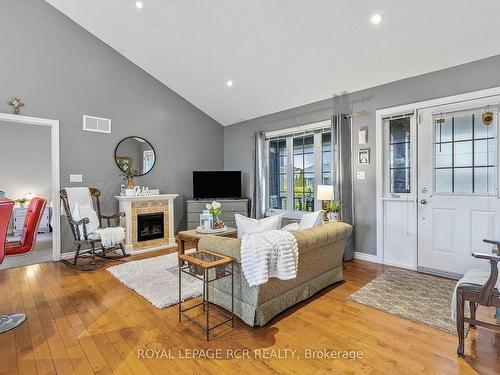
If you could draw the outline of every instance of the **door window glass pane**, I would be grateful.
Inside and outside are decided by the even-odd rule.
[[[496,180],[495,172],[493,167],[482,167],[480,168],[474,168],[474,178],[475,192],[481,194],[491,193],[495,191],[495,178]]]
[[[389,191],[392,193],[410,193],[411,162],[411,148],[410,117],[404,117],[406,118],[394,119],[389,120],[389,172],[390,178],[389,183],[390,187]]]
[[[442,193],[451,193],[452,191],[452,169],[450,168],[448,169],[436,169],[436,191]]]
[[[455,193],[471,193],[473,189],[472,188],[472,168],[456,168],[454,171],[454,185],[453,189]]]
[[[493,139],[486,140],[479,140],[474,142],[474,162],[475,166],[483,166],[494,165],[496,157],[495,140]]]
[[[491,194],[496,191],[496,150],[497,146],[496,135],[496,116],[493,121],[487,125],[483,119],[483,111],[471,111],[467,113],[461,112],[455,116],[448,114],[446,118],[434,117],[435,147],[435,192],[442,193]]]
[[[453,129],[454,141],[465,140],[472,139],[472,114],[465,115],[460,115],[456,117],[452,117],[453,123]]]
[[[451,168],[452,164],[452,147],[451,143],[447,143],[443,144],[437,144],[435,145],[436,149],[435,158],[435,166],[438,167],[446,167]]]
[[[436,119],[435,142],[438,143],[444,142],[448,142],[452,140],[452,119],[448,117],[446,118],[440,118]]]
[[[464,167],[472,165],[472,144],[471,140],[466,142],[458,142],[455,144],[454,161],[454,167]]]

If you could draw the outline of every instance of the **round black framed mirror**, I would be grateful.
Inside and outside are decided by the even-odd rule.
[[[154,149],[150,142],[139,136],[130,136],[121,140],[115,148],[115,161],[120,170],[123,172],[130,170],[133,172],[133,176],[142,176],[150,172],[153,168],[156,162],[156,154]]]

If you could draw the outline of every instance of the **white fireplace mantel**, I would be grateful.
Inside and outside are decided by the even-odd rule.
[[[119,203],[119,210],[125,213],[125,217],[120,219],[120,225],[126,229],[126,243],[125,248],[127,252],[134,254],[176,246],[174,234],[174,212],[173,201],[179,194],[159,194],[161,195],[141,196],[115,196]],[[137,215],[141,213],[149,213],[157,211],[166,213],[164,236],[162,239],[156,239],[148,241],[139,242],[137,238]]]

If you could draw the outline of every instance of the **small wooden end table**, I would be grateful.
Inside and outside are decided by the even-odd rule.
[[[237,229],[235,228],[228,227],[226,231],[217,233],[210,234],[206,234],[198,233],[195,229],[183,231],[178,232],[177,238],[178,246],[178,254],[181,255],[185,253],[185,242],[194,242],[196,245],[196,249],[198,249],[198,243],[201,238],[208,236],[236,237],[237,237]]]
[[[179,323],[183,316],[205,331],[207,341],[209,341],[210,331],[231,321],[232,328],[234,328],[234,258],[222,255],[206,250],[202,250],[192,253],[179,255],[179,292],[178,313]],[[211,327],[209,321],[209,313],[210,307],[214,307],[226,312],[222,307],[215,305],[210,305],[209,298],[209,283],[229,276],[231,276],[231,312],[229,318]],[[182,309],[182,272],[203,281],[203,301],[185,309]],[[202,305],[205,313],[205,325],[184,313],[187,311]],[[209,270],[214,270],[210,273],[214,276],[210,280]]]

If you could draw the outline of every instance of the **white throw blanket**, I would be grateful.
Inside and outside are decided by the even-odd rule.
[[[70,188],[65,188],[67,195],[68,204],[71,212],[72,213],[75,207],[76,203],[78,203],[83,206],[87,205],[91,207],[93,206],[92,199],[90,193],[89,187],[72,187]],[[64,215],[64,210],[61,202],[61,215]]]
[[[270,277],[276,277],[282,280],[288,280],[296,277],[298,268],[298,247],[296,239],[290,232],[277,230],[267,232],[244,235],[241,242],[241,258],[242,270],[247,281],[250,286],[254,286],[266,283]]]
[[[119,244],[124,242],[125,238],[125,229],[122,227],[110,227],[106,228],[100,228],[93,231],[100,236],[102,246],[105,248],[109,248],[113,246],[119,245]]]
[[[459,285],[465,284],[484,285],[488,279],[490,275],[490,269],[469,269],[465,274],[457,283],[454,290],[452,297],[451,308],[451,316],[453,320],[456,320],[456,311],[457,293],[457,289]],[[500,290],[500,276],[497,281],[496,288]],[[497,313],[499,312],[497,308]],[[499,317],[497,315],[497,320]]]

